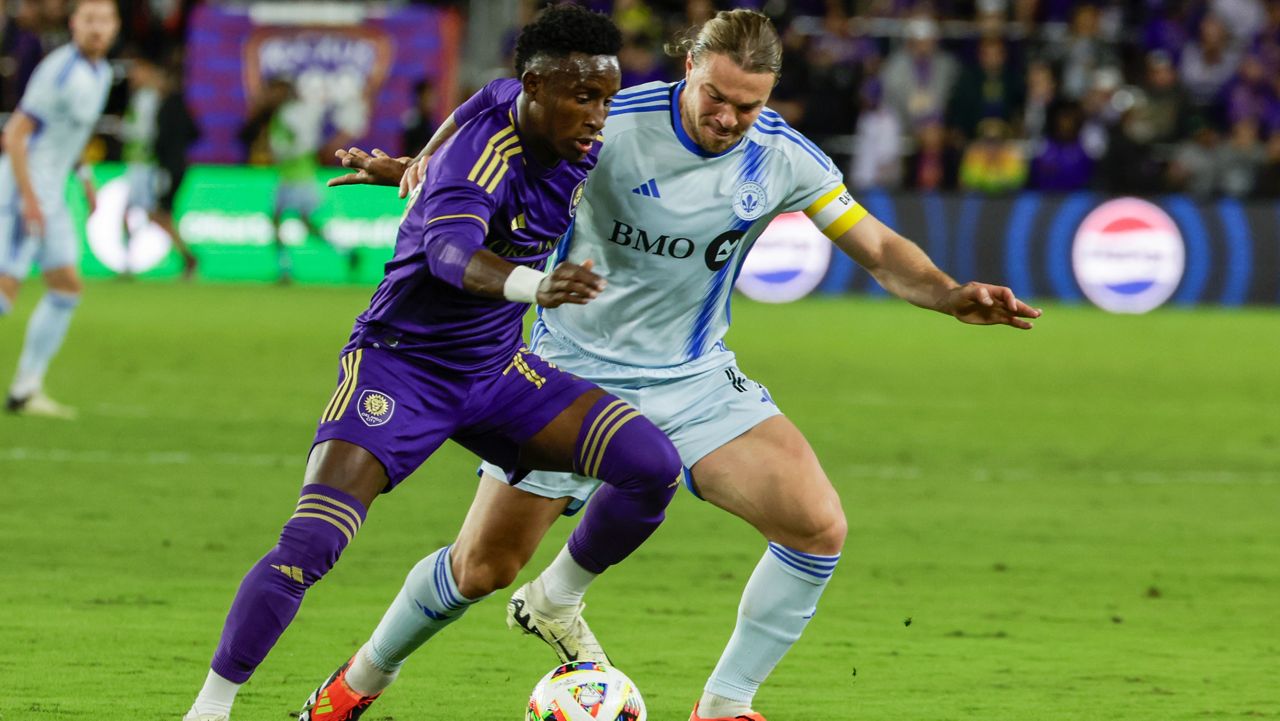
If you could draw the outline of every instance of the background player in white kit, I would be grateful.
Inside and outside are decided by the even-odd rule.
[[[11,311],[21,285],[35,262],[42,270],[47,290],[29,320],[17,371],[5,405],[10,412],[72,418],[74,411],[49,399],[43,392],[43,376],[62,343],[83,287],[79,274],[80,244],[65,203],[66,184],[104,107],[112,80],[112,71],[104,59],[120,29],[115,0],[77,0],[70,16],[72,42],[51,52],[36,68],[18,106],[2,130],[4,156],[0,160],[0,317]]]
[[[692,492],[753,524],[770,542],[744,591],[737,626],[690,719],[764,719],[750,707],[757,688],[800,635],[838,561],[846,533],[846,521],[836,493],[803,435],[779,410],[763,386],[744,377],[724,342],[733,282],[751,244],[778,213],[800,210],[889,290],[912,303],[976,324],[1004,324],[1026,329],[1040,313],[1017,300],[1010,289],[979,283],[960,285],[939,270],[917,246],[880,223],[851,198],[830,158],[764,106],[780,71],[781,46],[769,20],[757,12],[738,10],[718,13],[687,45],[686,80],[678,84],[652,83],[621,91],[611,108],[601,158],[557,257],[579,263],[591,258],[610,288],[589,306],[543,310],[531,336],[538,354],[568,371],[594,381],[642,409],[674,441],[687,468],[686,481]],[[503,505],[508,519],[521,521],[487,564],[509,584],[558,514],[585,502],[598,483],[575,475],[534,472],[516,487],[506,486],[502,469],[487,466],[480,487],[488,508]],[[548,569],[514,594],[508,608],[508,622],[542,638],[565,660],[601,658],[604,652],[581,618],[582,596],[592,579],[567,546]],[[365,680],[370,695],[389,683],[399,668],[375,668],[370,656],[403,658],[416,632],[412,613],[395,613],[394,605],[369,641],[378,653],[358,652],[348,677]],[[345,164],[365,170],[365,179],[395,161],[383,155],[371,158],[353,150]],[[442,132],[466,123],[488,88],[456,111]],[[417,182],[420,164],[405,176],[402,189]]]

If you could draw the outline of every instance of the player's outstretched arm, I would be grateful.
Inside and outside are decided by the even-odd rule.
[[[1033,325],[1025,319],[1039,318],[1042,312],[1018,300],[1012,290],[1006,287],[971,281],[962,285],[940,270],[916,244],[900,235],[868,214],[835,240],[836,245],[871,273],[879,283],[892,293],[916,305],[950,315],[965,323],[984,325],[1004,324],[1021,329],[1030,329]]]
[[[476,252],[468,262],[463,278],[463,289],[476,295],[493,298],[503,298],[517,302],[534,302],[546,308],[553,308],[565,304],[585,304],[599,295],[606,285],[604,279],[592,271],[593,261],[587,260],[582,265],[566,262],[559,263],[551,273],[545,273],[523,266],[516,266],[490,251],[482,249]]]
[[[412,189],[422,181],[430,156],[458,130],[451,114],[432,137],[426,146],[414,157],[402,156],[395,159],[376,147],[371,154],[357,147],[336,150],[335,155],[344,167],[354,169],[352,173],[330,179],[326,184],[330,187],[349,185],[365,185],[398,186],[400,198],[406,198]]]

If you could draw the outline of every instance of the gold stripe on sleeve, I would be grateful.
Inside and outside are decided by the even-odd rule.
[[[509,159],[522,151],[522,147],[518,145],[504,152],[498,171],[485,188],[486,192],[492,194],[497,187],[501,179],[509,171]]]
[[[493,145],[491,153],[483,171],[474,179],[469,176],[468,180],[473,180],[477,185],[484,186],[487,184],[491,175],[502,161],[503,153],[511,147],[519,142],[519,137],[513,135],[497,145]]]
[[[490,156],[494,154],[494,146],[498,144],[507,134],[514,132],[514,124],[505,127],[498,131],[486,141],[486,145],[484,150],[469,173],[468,180],[472,182],[476,182],[476,177],[482,168],[485,167]]]
[[[472,214],[449,214],[435,217],[427,221],[427,225],[441,220],[463,218],[468,218],[473,219],[481,223],[487,235],[488,227],[487,221],[479,216]]]

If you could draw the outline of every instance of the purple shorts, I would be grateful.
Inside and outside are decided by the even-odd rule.
[[[385,350],[365,347],[342,356],[338,387],[322,414],[313,445],[330,440],[344,440],[368,450],[383,464],[389,479],[387,492],[414,471],[449,438],[501,468],[516,468],[519,448],[586,392],[598,386],[559,369],[522,348],[502,372],[470,374],[447,370]]]

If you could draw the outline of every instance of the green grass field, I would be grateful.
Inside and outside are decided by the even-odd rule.
[[[823,299],[778,308],[738,301],[731,341],[746,372],[764,383],[812,442],[841,493],[852,527],[843,562],[805,636],[757,697],[757,708],[774,720],[1280,719],[1280,311],[1165,310],[1145,317],[1113,317],[1088,308],[1052,306],[1033,332],[968,327],[891,301]],[[53,395],[83,410],[75,424],[0,416],[0,717],[5,721],[112,719],[178,721],[202,681],[226,610],[242,574],[271,544],[292,510],[311,433],[336,379],[338,350],[369,291],[330,288],[93,283],[48,382]],[[682,492],[654,540],[592,590],[588,617],[620,666],[640,684],[654,721],[684,721],[732,627],[739,592],[765,545],[747,526]],[[365,639],[415,560],[453,538],[474,490],[474,458],[448,446],[396,492],[380,501],[338,567],[310,593],[297,620],[238,699],[236,721],[286,720],[316,684]],[[502,594],[479,605],[409,662],[400,680],[364,718],[517,720],[534,682],[554,664],[548,649],[504,629]],[[0,380],[7,382],[38,287],[32,287],[0,328]],[[551,559],[572,526],[556,527],[520,583]]]

